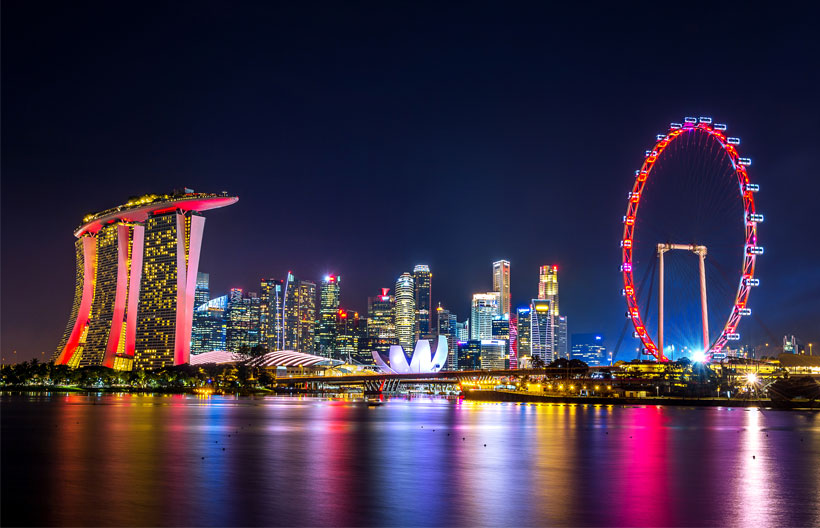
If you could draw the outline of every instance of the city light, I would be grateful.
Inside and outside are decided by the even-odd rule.
[[[757,383],[758,379],[757,375],[753,373],[749,373],[746,375],[747,383],[749,384],[753,384]]]
[[[694,350],[691,358],[693,362],[699,362],[701,363],[706,361],[706,356],[703,350]]]

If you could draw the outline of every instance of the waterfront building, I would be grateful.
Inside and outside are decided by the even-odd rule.
[[[431,341],[426,339],[419,340],[416,344],[409,362],[404,349],[399,345],[390,346],[387,359],[383,357],[374,350],[372,354],[373,359],[381,372],[402,374],[411,373],[430,373],[439,372],[446,365],[448,350],[446,339],[442,336]]]
[[[502,370],[508,368],[507,359],[507,340],[491,339],[489,340],[481,340],[480,351],[480,368],[484,370]]]
[[[412,350],[414,345],[414,336],[416,315],[414,278],[409,273],[405,272],[398,279],[395,286],[395,317],[396,335],[401,346],[406,350]]]
[[[457,332],[457,320],[456,315],[445,309],[440,304],[437,308],[437,326],[438,336],[442,336],[446,338],[448,347],[448,362],[444,369],[448,370],[455,370],[457,366],[458,351],[457,346],[458,341]]]
[[[539,357],[547,364],[554,360],[554,326],[551,308],[551,301],[544,299],[532,299],[530,318],[531,358]]]
[[[318,355],[325,357],[332,357],[336,339],[336,313],[339,308],[340,302],[340,285],[341,277],[334,275],[327,275],[322,279],[320,290],[320,301],[319,316],[315,332],[315,342],[316,346],[315,351]]]
[[[506,260],[501,260],[493,263],[493,291],[499,293],[500,297],[500,315],[505,315],[509,318],[511,314],[511,301],[510,278],[510,262]]]
[[[466,341],[458,341],[458,370],[479,370],[481,367],[480,361],[481,355],[481,340],[470,340]]]
[[[100,365],[120,369],[130,369],[134,366],[153,368],[187,363],[189,359],[197,274],[204,223],[203,211],[233,204],[239,199],[225,195],[198,193],[185,189],[166,195],[147,195],[135,198],[120,206],[86,216],[76,232],[75,254],[77,263],[74,301],[66,328],[54,356],[55,364],[78,365]]]
[[[413,272],[414,296],[416,312],[415,315],[414,342],[423,339],[429,339],[435,335],[432,317],[433,317],[431,302],[431,291],[432,275],[428,265],[415,265]]]
[[[499,292],[488,292],[473,295],[471,310],[470,325],[470,340],[492,339],[492,321],[499,314],[500,296]]]
[[[395,314],[395,297],[389,294],[389,288],[381,288],[381,295],[368,297],[367,333],[369,337],[383,339],[396,339]]]
[[[517,309],[517,338],[518,346],[517,357],[520,358],[531,357],[531,309],[528,307],[521,307]]]
[[[783,353],[792,354],[799,354],[799,346],[797,340],[794,335],[789,336],[787,335],[783,337],[783,345],[782,347]]]
[[[606,365],[605,357],[606,353],[604,338],[601,334],[587,333],[581,333],[579,334],[572,334],[571,342],[572,346],[572,350],[571,359],[578,359],[591,366]]]

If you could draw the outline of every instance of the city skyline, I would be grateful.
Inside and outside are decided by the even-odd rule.
[[[340,305],[365,314],[366,298],[420,262],[435,270],[433,297],[464,320],[472,293],[489,290],[488,266],[506,258],[517,275],[511,283],[512,308],[534,297],[529,273],[548,263],[561,269],[561,314],[569,315],[571,332],[603,332],[613,343],[623,324],[618,243],[626,193],[655,135],[684,115],[715,116],[743,138],[767,221],[759,231],[766,253],[756,273],[762,283],[750,299],[755,314],[741,324],[740,334],[751,343],[778,342],[788,333],[805,342],[820,342],[820,283],[816,271],[820,248],[807,239],[814,206],[805,190],[813,184],[818,81],[809,47],[798,46],[814,29],[784,14],[765,22],[724,5],[690,13],[637,14],[618,32],[634,30],[642,36],[614,47],[605,44],[615,30],[604,18],[572,17],[543,31],[548,8],[533,6],[500,15],[488,7],[461,14],[447,9],[430,18],[424,6],[407,7],[402,18],[414,30],[382,33],[391,9],[309,12],[301,7],[244,7],[228,14],[199,13],[213,25],[207,33],[187,26],[185,13],[166,5],[149,18],[120,16],[118,7],[60,6],[46,12],[21,2],[3,9],[8,54],[2,65],[6,83],[3,103],[2,284],[2,354],[47,359],[64,328],[74,290],[74,261],[64,227],[113,199],[181,186],[229,191],[243,200],[229,211],[213,211],[199,267],[211,273],[211,290],[222,294],[237,286],[255,292],[261,277],[285,278],[287,271],[315,281],[332,272],[346,277]],[[647,65],[670,35],[697,36],[668,45],[665,69],[654,65],[652,82],[644,81]],[[710,35],[732,43],[733,62],[715,54]],[[73,64],[70,73],[37,67],[33,64]],[[118,20],[116,34],[135,35],[134,40],[110,38],[111,19]],[[374,32],[386,44],[374,49],[367,44]],[[704,82],[681,83],[683,70]],[[504,193],[496,203],[490,201],[502,181]],[[34,198],[44,215],[29,212]],[[141,60],[147,49],[156,60]],[[157,92],[156,78],[168,89]],[[411,20],[430,20],[416,28]]]

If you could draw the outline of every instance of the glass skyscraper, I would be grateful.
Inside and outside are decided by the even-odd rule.
[[[432,273],[427,265],[416,265],[413,271],[414,293],[416,312],[414,335],[414,342],[420,339],[431,339],[435,334],[432,317],[431,294]]]
[[[415,343],[414,339],[415,335],[416,310],[415,301],[415,289],[413,276],[406,272],[398,278],[395,287],[395,317],[396,335],[401,346],[407,351],[412,351]]]
[[[510,262],[506,260],[501,260],[493,263],[493,291],[500,293],[500,315],[505,315],[509,318],[511,314],[511,301],[510,278]]]
[[[334,275],[326,275],[321,282],[319,315],[315,335],[315,340],[316,346],[315,353],[325,357],[333,357],[336,340],[336,318],[340,303],[340,283],[341,277]]]
[[[481,340],[492,339],[492,321],[500,312],[500,292],[488,292],[473,295],[471,310],[470,325],[470,340]]]

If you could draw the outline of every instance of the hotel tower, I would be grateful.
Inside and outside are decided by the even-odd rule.
[[[168,195],[147,195],[131,199],[126,204],[86,216],[75,234],[76,275],[74,300],[66,329],[54,356],[55,364],[74,366],[100,365],[117,369],[156,368],[189,363],[192,321],[199,259],[205,219],[201,212],[234,204],[239,198],[221,194],[196,193],[188,188]]]

